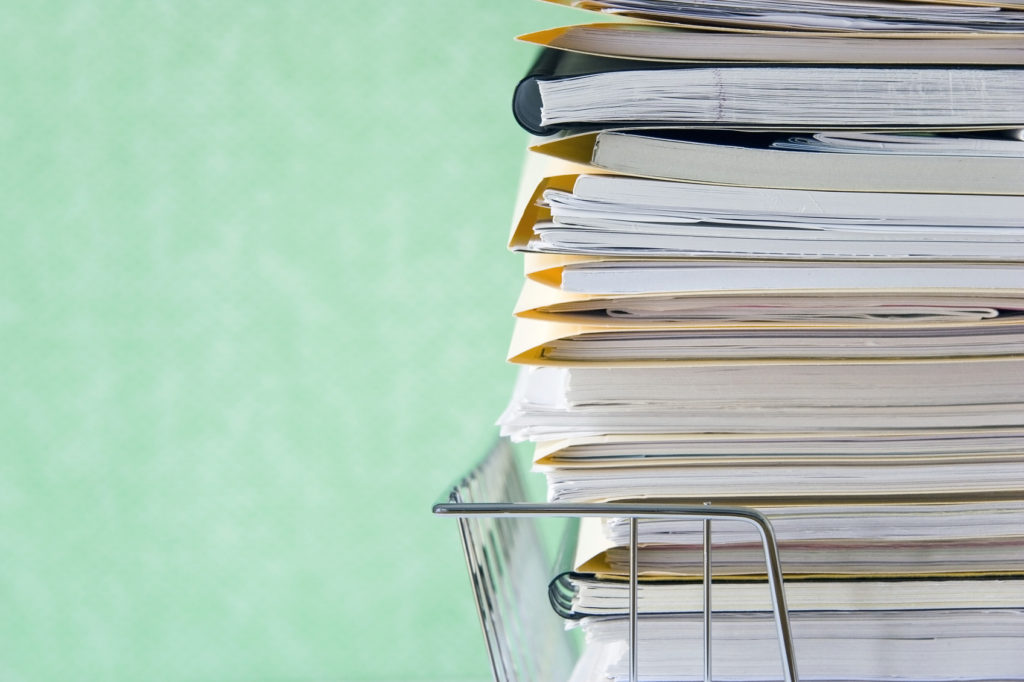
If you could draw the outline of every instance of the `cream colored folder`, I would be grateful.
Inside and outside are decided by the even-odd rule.
[[[1011,220],[989,225],[989,213],[997,212],[1005,218],[1019,212],[1023,197],[1008,195],[932,194],[908,191],[866,195],[862,192],[768,188],[708,183],[670,182],[626,176],[531,152],[525,169],[508,246],[514,251],[566,254],[611,254],[636,257],[733,258],[787,260],[899,260],[922,262],[929,260],[1003,262],[1022,260],[1020,225]],[[639,190],[668,203],[669,216],[649,215],[640,203],[636,208],[623,198]],[[768,209],[786,204],[781,213],[752,214],[744,209],[731,216],[737,201],[748,203],[758,200]],[[575,203],[569,225],[555,221],[548,201]],[[674,212],[697,196],[707,206],[693,210],[681,224]],[[835,222],[851,204],[865,208],[859,221]],[[895,212],[905,213],[903,222],[879,223],[879,215],[888,216]],[[612,190],[620,194],[598,202],[587,194]],[[775,223],[781,220],[794,229],[780,229]],[[643,223],[637,223],[637,215],[647,216]],[[556,193],[544,199],[548,189]],[[994,159],[1017,162],[1022,159]]]
[[[846,323],[750,323],[741,321],[730,323],[681,323],[652,327],[648,325],[603,325],[564,323],[518,317],[507,360],[518,364],[573,366],[668,366],[712,361],[741,364],[783,361],[793,363],[880,361],[903,362],[945,358],[969,361],[979,358],[1024,356],[1024,321],[1019,318],[993,319],[978,323],[861,325]]]
[[[944,323],[962,321],[983,321],[1014,310],[1024,310],[1024,291],[1002,293],[954,290],[928,295],[917,292],[890,291],[843,293],[818,291],[797,295],[792,292],[759,291],[746,293],[724,292],[684,292],[653,294],[617,294],[607,295],[572,292],[558,288],[561,270],[558,266],[541,271],[540,282],[530,277],[525,281],[514,310],[516,317],[554,322],[622,327],[678,327],[685,323],[707,325],[713,321],[732,324],[744,320],[793,324],[816,318],[823,325],[857,322],[882,324],[899,315],[921,322]]]
[[[571,192],[577,176],[584,173],[593,174],[601,174],[606,172],[571,160],[548,154],[542,154],[532,151],[544,138],[533,138],[534,143],[527,153],[520,179],[511,233],[509,239],[509,249],[520,250],[525,247],[533,236],[533,225],[542,220],[549,220],[551,216],[550,211],[541,204],[543,192],[550,188]]]

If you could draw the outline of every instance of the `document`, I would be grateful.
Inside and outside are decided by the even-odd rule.
[[[772,133],[726,131],[641,129],[632,131],[614,130],[566,136],[536,144],[533,151],[621,174],[702,183],[772,188],[893,193],[1024,194],[1024,142],[1002,131],[969,137],[935,134],[849,133],[822,133],[800,136]]]
[[[785,130],[859,129],[968,130],[1024,127],[1024,115],[1018,105],[1024,97],[1024,69],[1018,67],[920,66],[765,64],[721,64],[667,65],[657,61],[613,59],[547,49],[513,93],[513,111],[522,128],[538,136],[580,129],[667,126]]]
[[[966,361],[951,360],[835,362],[696,363],[666,367],[590,367],[528,366],[521,369],[511,401],[499,420],[502,433],[517,441],[538,441],[616,434],[706,433],[803,433],[844,432],[854,439],[860,432],[929,429],[1016,428],[1024,426],[1024,397],[1021,390],[1024,362],[1020,357]]]
[[[972,262],[1024,262],[1024,196],[971,194],[872,193],[747,187],[664,181],[623,176],[585,174],[542,177],[523,207],[509,243],[511,249],[540,253],[777,260],[858,260]]]
[[[1023,578],[1024,570],[1020,560],[1024,545],[1024,503],[1019,499],[921,503],[914,504],[885,500],[872,503],[766,504],[759,508],[773,523],[786,580],[865,578],[890,579]],[[640,519],[638,566],[644,581],[679,580],[700,580],[703,568],[703,525],[698,519]],[[569,571],[620,580],[628,576],[629,523],[624,519],[583,519]],[[714,576],[764,580],[765,560],[759,534],[747,523],[723,520],[712,523]],[[1024,582],[1016,582],[1019,599],[1024,599]]]
[[[990,609],[796,612],[791,619],[797,666],[801,680],[816,681],[851,680],[874,682],[981,680],[1015,681],[1024,679],[1024,610],[1008,608]],[[771,614],[715,614],[713,647],[715,680],[768,680],[781,678],[782,672],[777,633]],[[651,616],[640,621],[638,628],[638,668],[641,680],[667,682],[703,680],[702,622],[699,615],[665,617]],[[589,682],[596,679],[624,682],[628,679],[628,622],[622,618],[590,618],[580,621],[587,644],[570,682]]]

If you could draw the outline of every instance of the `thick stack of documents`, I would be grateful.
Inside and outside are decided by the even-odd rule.
[[[1024,680],[1024,138],[1024,6],[986,2],[880,2],[861,0],[550,0],[618,16],[621,21],[560,28],[522,37],[546,48],[515,94],[514,115],[537,139],[527,165],[509,247],[525,255],[525,276],[509,358],[524,367],[501,423],[504,435],[535,443],[535,468],[545,473],[552,502],[651,500],[756,506],[774,520],[803,680]],[[703,535],[699,523],[657,519],[639,523],[640,680],[691,680],[702,676],[699,642]],[[584,519],[565,568],[551,583],[551,602],[562,616],[584,627],[588,642],[576,680],[627,679],[628,525],[620,520]],[[725,680],[770,680],[780,671],[760,540],[746,525],[714,523],[715,666]]]

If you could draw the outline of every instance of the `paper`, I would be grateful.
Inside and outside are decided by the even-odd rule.
[[[792,615],[792,623],[797,665],[801,680],[859,680],[865,682],[895,682],[907,680],[1024,680],[1024,610],[1000,609],[799,612]],[[777,679],[782,674],[775,623],[769,614],[715,614],[714,674],[716,679],[749,680]],[[699,616],[647,618],[639,623],[638,644],[640,680],[666,682],[700,680],[703,672],[702,623]],[[571,682],[607,678],[620,682],[628,680],[627,625],[625,619],[586,619],[581,623],[586,635],[586,649]]]
[[[980,32],[1019,31],[1024,23],[1017,3],[949,2],[943,0],[919,3],[893,2],[864,2],[828,0],[717,0],[714,4],[692,0],[547,0],[559,4],[575,6],[597,11],[677,24],[711,26],[741,30],[764,29],[779,29],[854,32]]]
[[[847,260],[917,262],[935,260],[950,262],[1024,262],[1024,196],[994,195],[876,193],[758,188],[663,181],[619,176],[586,174],[543,177],[518,217],[510,242],[510,248],[543,253],[706,258],[731,258],[814,261]]]
[[[509,404],[499,421],[502,433],[516,440],[548,440],[617,434],[700,433],[797,433],[845,432],[852,439],[862,432],[919,429],[1019,428],[1024,425],[1024,397],[1021,392],[1024,361],[1014,358],[965,361],[938,360],[906,362],[867,361],[850,366],[839,362],[797,363],[783,361],[751,363],[696,363],[672,367],[523,367]]]
[[[613,127],[635,121],[650,125],[710,125],[724,127],[764,126],[775,128],[796,127],[806,129],[845,127],[987,128],[992,127],[1018,128],[1024,126],[1024,115],[1018,105],[1024,97],[1024,70],[1017,68],[957,68],[786,66],[753,66],[708,67],[700,66],[672,69],[643,68],[537,80],[540,96],[540,124],[545,128],[588,126]]]

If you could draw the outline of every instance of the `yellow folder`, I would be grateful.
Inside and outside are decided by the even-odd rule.
[[[878,333],[880,326],[840,322],[754,322],[737,321],[668,323],[655,327],[648,324],[581,324],[519,317],[516,322],[508,355],[509,362],[521,364],[567,366],[671,366],[701,364],[774,364],[882,362],[922,362],[954,357],[964,362],[995,357],[1020,357],[1020,352],[1001,350],[995,354],[981,353],[966,355],[961,351],[949,352],[942,346],[925,346],[925,350],[904,351],[899,345],[886,348],[884,335]],[[802,331],[807,339],[821,338],[818,346],[804,344],[799,351],[777,352],[778,342],[760,345],[761,351],[711,351],[695,346],[660,355],[644,353],[643,349],[625,352],[610,348],[601,348],[599,344],[611,334],[621,340],[624,332],[665,332],[674,330],[722,339],[732,337],[738,342],[753,343],[752,337],[776,331]],[[987,320],[983,322],[927,323],[891,323],[884,326],[885,331],[919,330],[938,326],[945,331],[958,331],[967,337],[980,328],[1002,327],[1015,344],[1024,331],[1024,321],[1009,318]],[[845,346],[829,336],[844,330],[852,331],[857,345]],[[580,343],[591,346],[591,353],[580,355]],[[855,352],[858,347],[869,348],[865,353]],[[875,352],[876,345],[883,349]]]
[[[533,227],[538,221],[549,220],[551,216],[549,209],[541,205],[543,192],[549,189],[554,189],[571,192],[576,179],[581,173],[600,174],[607,172],[577,163],[571,160],[534,152],[532,148],[543,145],[533,145],[527,155],[521,176],[509,245],[510,250],[518,250],[524,248],[533,236]]]

